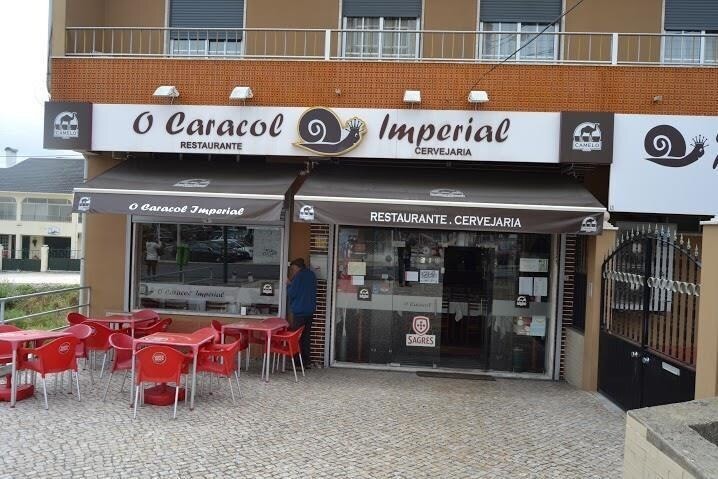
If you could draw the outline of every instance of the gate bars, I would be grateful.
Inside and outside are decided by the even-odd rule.
[[[616,246],[604,259],[602,271],[601,330],[658,354],[680,363],[695,371],[696,353],[696,330],[700,293],[700,277],[701,265],[698,246],[664,227],[656,225],[624,233],[617,240]]]

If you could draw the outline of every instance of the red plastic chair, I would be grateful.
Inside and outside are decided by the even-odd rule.
[[[80,313],[76,312],[71,312],[69,313],[68,313],[66,318],[68,323],[71,325],[80,324],[84,323],[86,321],[90,319],[86,316]]]
[[[214,328],[210,326],[211,327],[207,327],[201,328],[192,333],[193,335],[197,335],[212,334],[213,338],[212,342],[215,343],[219,343],[221,336],[219,332]]]
[[[150,325],[146,327],[134,327],[134,338],[141,338],[157,332],[163,332],[168,329],[172,322],[172,318],[166,318],[162,320]]]
[[[137,417],[137,406],[140,399],[140,391],[144,394],[142,384],[146,382],[155,383],[175,383],[175,397],[173,418],[176,418],[177,405],[178,401],[181,377],[183,368],[189,356],[169,346],[157,346],[151,345],[140,350],[135,354],[136,360],[136,391],[134,405],[134,413],[133,418]]]
[[[8,364],[12,362],[12,347],[10,343],[4,342],[0,342],[0,364]],[[20,331],[21,329],[15,326],[11,325],[0,325],[0,333]],[[6,377],[6,382],[5,387],[10,388],[11,386],[10,373]]]
[[[157,321],[161,320],[159,314],[153,310],[149,309],[143,309],[132,313],[132,317],[138,320]]]
[[[125,371],[120,391],[123,391],[128,372],[132,369],[133,338],[127,334],[121,333],[114,333],[109,338],[109,342],[114,351],[114,357],[110,368],[110,372],[102,400],[105,401],[109,389],[113,374],[118,371]]]
[[[92,328],[93,332],[85,341],[85,347],[88,354],[95,352],[103,352],[103,358],[100,376],[101,379],[104,372],[104,368],[108,353],[111,348],[109,341],[109,337],[118,331],[111,329],[103,324],[91,321],[86,321],[84,324]],[[90,367],[91,379],[94,382],[92,367]]]
[[[296,383],[298,381],[294,357],[295,355],[299,354],[302,376],[305,376],[302,357],[301,358],[300,338],[305,326],[303,326],[294,331],[286,331],[273,334],[271,344],[270,354],[276,354],[280,356],[290,357],[291,359]]]
[[[202,347],[199,352],[197,366],[197,373],[203,372],[213,374],[228,379],[233,403],[236,403],[232,383],[232,375],[234,375],[236,380],[240,397],[241,397],[241,389],[239,381],[238,368],[238,355],[241,344],[241,338],[231,343],[225,344],[212,344]]]
[[[66,371],[72,371],[75,376],[77,390],[78,400],[81,400],[79,384],[79,377],[75,353],[79,340],[73,336],[61,337],[48,342],[37,348],[20,348],[18,356],[18,370],[26,370],[33,371],[41,375],[45,405],[45,409],[48,410],[47,390],[45,376],[48,374],[64,373]]]
[[[88,354],[87,349],[85,345],[85,341],[92,335],[92,328],[86,324],[74,324],[64,330],[64,331],[70,333],[79,340],[78,344],[76,348],[76,358],[88,360]]]

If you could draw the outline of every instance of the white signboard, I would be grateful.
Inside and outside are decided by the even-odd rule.
[[[718,215],[718,169],[718,117],[694,116],[628,115],[616,115],[613,162],[610,175],[609,210],[624,212],[704,215]]]
[[[391,110],[377,109],[221,106],[175,105],[132,105],[94,104],[93,109],[92,151],[121,151],[299,156],[339,156],[376,158],[436,159],[505,162],[558,163],[560,113],[534,112],[452,111],[401,109]]]

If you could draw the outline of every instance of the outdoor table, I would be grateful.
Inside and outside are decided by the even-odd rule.
[[[10,406],[14,407],[16,403],[18,391],[18,386],[16,381],[17,363],[17,351],[20,345],[27,342],[32,342],[72,336],[70,333],[58,331],[32,330],[24,330],[20,331],[16,331],[0,333],[0,341],[4,341],[10,343],[12,348],[12,357],[11,386]],[[23,399],[31,396],[33,392],[32,385],[21,385],[23,392]]]
[[[190,410],[194,409],[194,401],[196,381],[196,374],[199,348],[203,345],[212,341],[214,337],[214,332],[185,334],[179,333],[157,332],[138,339],[134,339],[133,344],[132,375],[132,383],[130,390],[132,401],[134,390],[135,356],[138,345],[164,345],[176,347],[186,347],[191,349],[193,353],[192,380],[190,402]]]
[[[222,342],[226,333],[231,334],[232,331],[245,331],[249,333],[254,332],[261,332],[266,334],[266,347],[265,351],[261,378],[269,383],[271,338],[272,334],[288,327],[288,323],[285,319],[279,318],[270,318],[263,320],[242,320],[236,323],[226,324],[222,326]]]
[[[89,321],[106,324],[112,329],[112,325],[118,325],[120,330],[123,324],[129,324],[131,329],[131,336],[135,337],[134,336],[135,325],[144,323],[152,321],[152,319],[142,318],[136,318],[132,316],[128,316],[123,314],[114,314],[103,317],[93,318],[88,318]]]

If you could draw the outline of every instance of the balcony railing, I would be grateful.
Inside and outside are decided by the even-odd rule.
[[[89,57],[159,57],[164,58],[326,60],[397,61],[489,63],[501,61],[510,56],[508,61],[522,63],[567,64],[718,66],[718,34],[679,34],[546,32],[534,39],[537,33],[480,31],[376,30],[271,29],[220,29],[113,27],[71,27],[66,29],[66,55]]]

